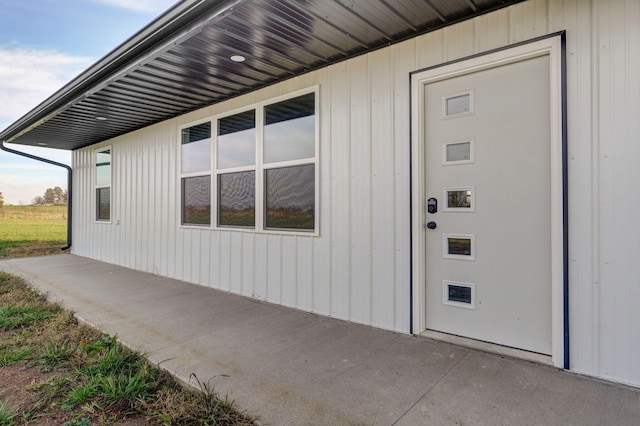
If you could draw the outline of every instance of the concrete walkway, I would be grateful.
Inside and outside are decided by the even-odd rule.
[[[533,363],[487,353],[424,338],[407,336],[338,321],[213,290],[72,255],[57,256],[0,261],[0,270],[22,276],[39,289],[75,312],[77,316],[107,333],[116,334],[123,343],[147,353],[149,358],[188,383],[192,374],[204,382],[210,380],[220,394],[234,400],[239,408],[259,417],[263,424],[284,425],[640,425],[640,389],[616,385]]]

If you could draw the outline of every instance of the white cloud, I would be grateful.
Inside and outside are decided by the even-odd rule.
[[[0,49],[0,129],[3,129],[25,114],[70,81],[93,62],[93,58],[75,56],[53,51],[28,50],[24,49]]]
[[[128,0],[91,0],[91,1],[113,7],[121,8],[145,13],[158,14],[164,11],[177,2],[177,0],[134,0],[136,1]]]

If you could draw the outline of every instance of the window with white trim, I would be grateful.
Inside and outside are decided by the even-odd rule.
[[[183,225],[208,224],[186,220],[185,205],[185,179],[201,178],[200,186],[203,200],[213,192],[213,223],[216,228],[234,228],[270,231],[313,232],[317,230],[317,179],[316,160],[318,148],[316,103],[317,99],[316,90],[280,100],[264,102],[245,110],[214,118],[212,122],[201,123],[182,129]],[[215,130],[212,143],[210,133],[204,132],[202,139],[184,134],[197,126],[212,125]],[[197,139],[202,148],[188,147]],[[185,154],[189,164],[197,162],[201,165],[192,167],[185,164]],[[204,166],[206,162],[211,163],[212,171]],[[193,154],[189,153],[184,150],[192,150]]]
[[[96,221],[109,222],[111,219],[111,148],[105,148],[96,152],[95,161],[95,174],[96,214]]]
[[[181,129],[181,150],[180,154],[181,168],[181,223],[185,225],[208,226],[211,222],[211,121],[202,123]]]

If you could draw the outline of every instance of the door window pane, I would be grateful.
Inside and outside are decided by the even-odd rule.
[[[264,148],[264,163],[270,163],[310,158],[315,157],[315,94],[311,93],[274,104],[265,107]]]
[[[207,122],[187,128],[181,130],[181,170],[183,174],[209,171],[211,162],[211,123]]]
[[[472,112],[472,93],[465,93],[448,97],[445,98],[445,106],[444,104],[445,116],[448,117],[457,115],[466,114]]]
[[[255,110],[251,110],[218,120],[217,155],[217,165],[218,169],[255,165],[255,160],[256,132],[255,127]]]
[[[472,145],[471,141],[465,141],[467,142],[451,143],[445,144],[445,163],[458,162],[468,162],[473,160],[471,151]]]
[[[211,181],[210,176],[200,176],[198,177],[190,177],[182,179],[182,223],[192,225],[209,225],[211,216],[210,212],[211,206]]]
[[[452,255],[471,256],[471,240],[464,238],[448,238],[448,254]]]
[[[219,199],[218,216],[218,224],[221,226],[230,226],[251,227],[255,226],[255,171],[243,172],[222,174],[218,176],[218,194]]]
[[[474,211],[474,189],[470,187],[471,188],[458,188],[444,189],[445,196],[446,202],[445,210],[462,211]]]
[[[455,234],[443,234],[443,257],[445,258],[475,261],[475,236],[472,234],[465,235]]]
[[[315,165],[305,165],[292,167],[266,170],[265,175],[266,201],[266,227],[270,228],[291,229],[302,229],[313,230],[315,217]]]

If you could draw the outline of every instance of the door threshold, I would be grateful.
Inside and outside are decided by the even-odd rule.
[[[548,365],[553,365],[551,356],[505,346],[446,333],[430,330],[426,330],[419,334],[420,336],[442,341],[479,350],[526,360]]]

